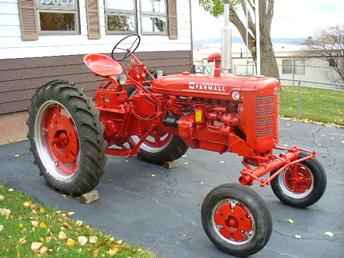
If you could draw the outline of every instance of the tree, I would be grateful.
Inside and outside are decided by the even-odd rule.
[[[310,37],[304,42],[309,48],[312,52],[316,52],[316,54],[319,54],[325,58],[328,59],[329,63],[335,70],[338,74],[341,80],[344,81],[344,25],[340,26],[329,27],[325,30],[321,31],[315,38]]]
[[[260,20],[261,44],[261,71],[263,75],[279,78],[279,72],[277,63],[274,52],[271,36],[271,29],[274,12],[274,8],[275,0],[259,0]],[[256,62],[256,33],[255,0],[230,0],[231,4],[230,16],[229,18],[238,30],[243,41],[250,51],[252,57]],[[201,5],[205,10],[209,11],[213,16],[218,16],[224,13],[224,0],[199,0]],[[246,18],[248,20],[248,42],[246,42]],[[245,14],[247,10],[248,14],[248,17],[239,14]]]

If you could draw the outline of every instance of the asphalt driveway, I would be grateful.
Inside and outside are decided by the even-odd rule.
[[[99,201],[90,205],[82,205],[76,200],[67,198],[49,189],[33,163],[27,142],[0,147],[0,183],[27,193],[50,207],[75,211],[77,218],[133,244],[142,245],[161,256],[169,258],[215,258],[228,257],[217,250],[209,241],[203,232],[200,219],[200,206],[203,198],[214,187],[227,182],[236,182],[241,168],[240,159],[230,154],[222,155],[196,150],[189,150],[187,155],[178,161],[176,168],[169,170],[133,159],[109,158],[106,168],[106,172],[98,189],[102,197]],[[304,147],[315,149],[321,153],[319,158],[328,172],[328,188],[323,198],[317,204],[306,210],[293,209],[282,205],[274,196],[271,189],[254,187],[265,199],[272,213],[274,225],[272,237],[266,248],[252,257],[261,258],[297,258],[344,258],[344,130],[282,120],[282,144],[298,144]],[[331,238],[323,234],[330,231],[335,235]],[[287,219],[293,219],[296,224],[289,224]],[[300,235],[302,239],[297,239],[294,235]]]

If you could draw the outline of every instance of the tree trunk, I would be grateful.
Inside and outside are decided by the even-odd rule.
[[[262,33],[261,38],[261,73],[266,76],[269,77],[274,77],[279,79],[280,78],[278,65],[276,60],[274,51],[273,46],[270,35],[268,35],[264,33]]]
[[[270,13],[264,15],[266,7],[266,3],[263,1],[260,2],[261,14],[260,20],[261,42],[261,71],[262,75],[270,77],[274,77],[279,79],[279,70],[274,51],[270,33],[271,29],[271,25],[273,14],[273,9],[270,10]],[[248,42],[246,42],[246,27],[240,19],[235,9],[232,6],[230,14],[230,21],[235,25],[239,32],[243,41],[248,47],[251,53],[253,60],[256,61],[256,40],[255,35],[252,35],[253,31],[255,34],[255,27],[256,25],[252,23],[251,28],[252,33],[250,33],[248,38]]]

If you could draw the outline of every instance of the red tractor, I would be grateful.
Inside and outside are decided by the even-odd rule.
[[[271,185],[273,192],[284,203],[291,206],[302,208],[310,206],[320,199],[326,189],[326,174],[320,163],[315,158],[317,153],[296,147],[289,148],[279,147],[279,82],[275,79],[263,77],[245,77],[230,75],[220,75],[221,59],[219,55],[209,56],[209,62],[215,62],[215,71],[213,76],[194,74],[187,72],[175,75],[161,76],[151,73],[135,54],[142,40],[136,35],[130,35],[119,41],[113,49],[111,57],[101,54],[85,55],[84,62],[93,73],[104,78],[96,91],[95,103],[79,89],[65,81],[52,81],[39,88],[33,97],[28,122],[31,147],[36,163],[49,185],[61,192],[76,196],[89,192],[96,187],[104,171],[105,155],[129,157],[136,156],[145,161],[158,164],[176,160],[186,153],[188,147],[207,150],[220,153],[231,152],[243,157],[243,168],[239,180],[240,184],[224,184],[211,191],[204,200],[201,212],[203,227],[208,237],[221,250],[234,256],[246,256],[258,252],[268,243],[272,229],[272,220],[268,209],[262,198],[252,190],[246,187],[256,182],[263,186]]]

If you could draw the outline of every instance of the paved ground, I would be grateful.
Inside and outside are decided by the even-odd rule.
[[[221,155],[200,151],[189,151],[186,157],[179,160],[177,168],[168,170],[132,159],[128,160],[114,158],[110,158],[106,167],[106,173],[98,189],[101,194],[101,200],[89,206],[81,205],[78,201],[66,198],[49,189],[38,175],[38,170],[32,163],[32,157],[28,150],[28,144],[24,142],[0,147],[0,183],[28,193],[47,205],[53,207],[75,211],[79,218],[97,227],[132,243],[145,246],[163,257],[174,258],[213,258],[229,257],[216,250],[203,233],[200,222],[200,205],[204,197],[213,187],[226,182],[236,181],[240,170],[240,160],[232,155]],[[320,202],[306,210],[299,210],[281,205],[275,198],[270,189],[255,188],[265,199],[272,213],[274,225],[272,237],[266,248],[254,257],[277,258],[294,257],[307,258],[344,258],[344,130],[314,125],[282,121],[282,144],[299,144],[305,147],[314,148],[322,154],[320,158],[328,173],[328,190]],[[327,231],[334,232],[334,237],[330,239],[323,234]],[[290,218],[296,222],[293,226],[286,222]],[[301,235],[302,239],[295,239],[296,234]],[[15,154],[21,154],[18,158]]]

